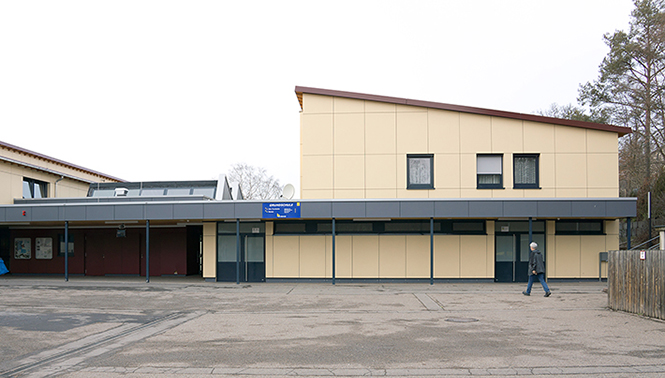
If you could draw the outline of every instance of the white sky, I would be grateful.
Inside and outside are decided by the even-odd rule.
[[[575,103],[579,84],[596,79],[600,62],[608,50],[602,39],[604,33],[627,29],[633,4],[631,0],[595,0],[321,1],[0,1],[0,140],[130,181],[215,179],[237,161],[263,167],[282,182],[299,186],[299,105],[294,91],[295,85],[407,98],[526,113],[548,108],[553,103]]]

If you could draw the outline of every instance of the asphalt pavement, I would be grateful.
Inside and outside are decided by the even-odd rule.
[[[200,278],[152,278],[150,284],[138,277],[71,277],[67,283],[63,277],[0,276],[0,377],[255,377],[387,376],[392,377],[497,376],[616,377],[665,377],[665,322],[607,309],[606,282],[551,282],[552,296],[546,299],[539,284],[535,284],[531,296],[523,296],[524,284],[472,283],[419,283],[401,284],[361,283],[266,283],[254,284],[206,283]]]

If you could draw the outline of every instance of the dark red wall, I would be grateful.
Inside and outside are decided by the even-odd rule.
[[[124,237],[116,237],[117,229],[70,229],[68,233],[74,237],[74,256],[69,257],[69,273],[91,275],[145,275],[145,262],[146,232],[145,228],[126,228]],[[64,274],[64,256],[58,256],[59,246],[59,235],[64,235],[64,228],[61,230],[37,229],[19,230],[11,230],[11,273],[52,274]],[[184,275],[188,273],[188,233],[186,228],[150,228],[150,276],[169,275]],[[51,237],[53,242],[53,258],[48,260],[36,260],[35,255],[35,245],[37,237]],[[30,260],[14,259],[14,242],[15,238],[30,238],[32,251]],[[190,247],[189,254],[198,253],[198,249],[193,252]],[[189,256],[190,265],[193,259]]]

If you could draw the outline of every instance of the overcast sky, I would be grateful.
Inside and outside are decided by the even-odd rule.
[[[579,84],[596,79],[601,59],[608,53],[602,35],[619,29],[628,30],[631,0],[594,0],[324,1],[8,1],[0,0],[0,140],[129,181],[186,180],[208,180],[226,172],[232,163],[243,162],[263,167],[282,182],[299,186],[299,106],[294,90],[296,85],[398,97],[526,113],[548,108],[553,103],[575,103]]]

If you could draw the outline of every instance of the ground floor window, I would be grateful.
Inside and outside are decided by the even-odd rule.
[[[430,220],[398,220],[382,221],[338,220],[335,223],[335,234],[416,234],[425,235],[430,233]],[[314,220],[310,221],[283,221],[274,223],[274,234],[278,235],[299,234],[332,234],[332,220]],[[485,220],[434,220],[434,233],[439,234],[482,235],[486,235]]]

